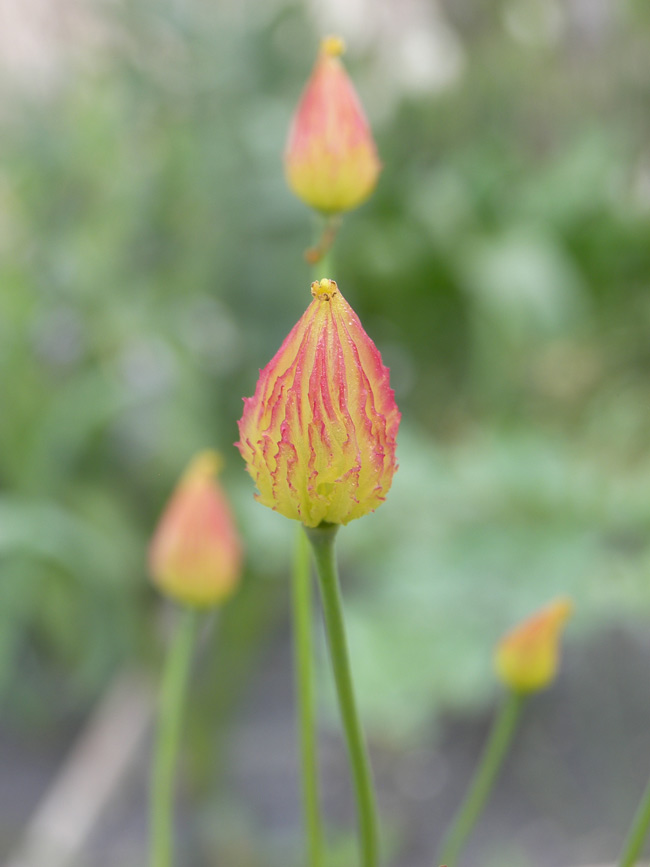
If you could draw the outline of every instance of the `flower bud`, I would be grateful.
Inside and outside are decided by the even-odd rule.
[[[240,440],[237,445],[258,488],[257,500],[284,515],[313,528],[324,522],[342,525],[375,509],[385,498],[396,469],[395,448],[400,416],[389,381],[389,374],[378,351],[333,280],[325,279],[312,284],[313,302],[288,335],[277,354],[261,372],[253,398],[244,398],[244,414],[239,422]]]
[[[372,135],[362,107],[352,84],[339,58],[344,49],[342,40],[330,36],[322,42],[320,52],[311,76],[305,88],[292,121],[285,152],[285,167],[288,184],[294,193],[307,204],[325,214],[336,214],[355,208],[369,197],[375,187],[381,166]]]
[[[231,594],[240,577],[241,567],[241,543],[225,496],[215,478],[222,461],[215,452],[206,451],[199,454],[192,460],[167,505],[156,529],[149,549],[149,566],[152,580],[162,592],[185,604],[199,606],[210,606],[218,604]]]
[[[564,597],[551,603],[536,614],[527,619],[501,639],[495,652],[495,666],[500,679],[512,690],[518,693],[532,693],[546,688],[555,679],[559,661],[559,647],[562,628],[572,612],[573,606],[571,600]]]

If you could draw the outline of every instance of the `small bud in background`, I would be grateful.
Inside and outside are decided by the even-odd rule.
[[[559,662],[559,648],[562,628],[574,609],[572,603],[568,598],[561,598],[551,603],[536,614],[527,619],[503,637],[497,647],[495,655],[495,666],[500,679],[513,691],[519,693],[532,693],[546,688],[555,678]]]
[[[344,524],[377,508],[386,497],[396,468],[395,449],[400,416],[389,381],[389,374],[378,351],[333,280],[325,279],[312,283],[313,302],[284,341],[278,353],[260,373],[254,397],[244,399],[245,409],[239,424],[240,441],[237,445],[258,488],[257,500],[285,516],[302,522],[306,527],[316,527],[322,522]]]
[[[291,125],[285,152],[285,165],[287,181],[293,192],[308,205],[327,215],[337,214],[355,208],[369,197],[375,187],[381,167],[372,134],[356,92],[339,58],[344,49],[343,41],[335,36],[324,39],[314,69],[302,95]]]
[[[216,452],[206,451],[197,455],[191,462],[170,499],[160,520],[151,543],[149,553],[149,567],[153,583],[165,594],[184,604],[204,607],[219,604],[232,593],[239,579],[241,570],[241,543],[225,496],[215,478],[222,462]]]

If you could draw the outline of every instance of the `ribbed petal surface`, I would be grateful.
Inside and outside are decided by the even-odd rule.
[[[313,302],[285,340],[277,354],[261,372],[253,398],[244,398],[245,409],[239,424],[240,440],[237,444],[258,489],[258,501],[312,528],[324,521],[342,525],[375,509],[385,498],[396,469],[395,446],[400,417],[389,382],[389,374],[378,351],[334,281],[324,280],[312,285]]]

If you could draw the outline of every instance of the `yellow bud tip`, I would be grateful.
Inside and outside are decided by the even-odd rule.
[[[340,37],[333,34],[322,39],[321,44],[321,53],[325,56],[334,58],[342,55],[345,51],[346,46],[344,40]]]
[[[223,465],[223,460],[220,454],[214,450],[207,449],[198,453],[190,463],[183,476],[183,481],[214,478],[220,471]]]
[[[574,605],[572,600],[568,597],[562,597],[550,604],[549,609],[550,615],[554,620],[558,627],[564,624],[574,612]]]
[[[338,288],[337,284],[335,281],[328,278],[324,278],[319,281],[314,281],[311,285],[311,293],[314,298],[325,301],[329,301],[333,296],[337,294]]]

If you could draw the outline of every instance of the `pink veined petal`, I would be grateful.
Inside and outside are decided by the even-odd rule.
[[[239,424],[240,440],[237,444],[257,487],[260,502],[311,527],[324,521],[344,524],[375,509],[385,498],[397,467],[395,457],[396,437],[400,416],[389,381],[389,374],[377,349],[333,281],[325,280],[313,285],[314,300],[260,375],[254,396],[244,400],[244,412]]]

